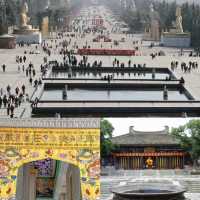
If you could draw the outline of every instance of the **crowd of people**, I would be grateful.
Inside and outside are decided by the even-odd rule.
[[[191,73],[192,70],[198,69],[198,64],[195,60],[195,62],[189,61],[188,63],[184,62],[179,63],[178,61],[172,61],[171,64],[171,70],[173,71],[179,67],[180,66],[181,71],[185,73]]]
[[[8,84],[6,88],[1,88],[0,91],[0,109],[3,108],[7,110],[7,115],[11,117],[12,119],[14,116],[14,112],[15,108],[16,108],[20,107],[22,103],[28,100],[28,97],[26,93],[26,88],[24,84],[23,84],[21,88],[17,86],[16,88],[11,88],[10,84],[9,86]]]
[[[9,84],[8,84],[6,88],[0,88],[0,109],[6,109],[7,111],[7,115],[11,118],[15,117],[15,112],[16,108],[19,108],[24,102],[28,102],[30,101],[28,92],[24,83],[22,86],[17,85],[19,86],[14,87]],[[17,55],[15,60],[17,67],[17,72],[20,73],[22,72],[28,80],[30,84],[33,88],[37,88],[38,86],[42,84],[42,80],[40,76],[36,77],[36,70],[32,62],[28,63],[28,61],[26,53],[22,54],[24,55]],[[47,64],[41,64],[41,75],[45,74],[47,70]],[[3,73],[5,73],[7,68],[6,64],[2,64],[2,69]]]
[[[133,62],[129,59],[127,64],[128,67],[141,68],[146,68],[146,63],[140,64],[131,63]],[[115,58],[112,63],[114,64],[111,66],[115,67],[119,67],[124,68],[126,65],[124,62],[120,62],[117,58]]]

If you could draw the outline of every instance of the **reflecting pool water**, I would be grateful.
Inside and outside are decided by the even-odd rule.
[[[47,101],[162,101],[164,99],[163,90],[159,89],[137,89],[139,88],[133,89],[118,89],[112,90],[114,89],[92,88],[91,89],[85,88],[74,88],[69,90],[55,89],[45,89],[42,95],[40,100]],[[185,93],[180,91],[175,88],[170,88],[172,89],[168,89],[168,96],[165,100],[174,101],[184,101],[189,100],[189,98]],[[65,95],[62,94],[64,93]]]

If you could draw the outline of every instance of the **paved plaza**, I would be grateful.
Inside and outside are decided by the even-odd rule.
[[[107,176],[102,175],[101,180],[101,200],[112,200],[113,194],[112,196],[111,190],[113,187],[130,185],[134,183],[135,182],[152,182],[163,183],[168,183],[168,182],[175,185],[180,185],[186,187],[187,192],[184,196],[189,200],[196,200],[200,198],[200,176],[194,175],[189,175],[189,171],[179,170],[140,170],[128,171],[130,170],[124,171],[122,170],[114,171],[111,169],[108,170],[104,170],[109,173],[108,174]]]
[[[190,62],[196,62],[200,64],[200,57],[189,57],[187,52],[182,56],[180,56],[180,50],[178,49],[162,48],[166,55],[167,56],[157,56],[156,58],[152,59],[150,55],[152,52],[156,52],[160,51],[161,47],[154,47],[153,49],[149,49],[148,45],[146,46],[142,46],[141,51],[142,56],[133,56],[129,57],[123,56],[88,56],[88,62],[92,63],[96,60],[98,61],[102,60],[102,66],[112,66],[113,61],[116,57],[120,62],[125,62],[125,67],[128,67],[128,61],[131,60],[133,64],[143,64],[145,63],[147,67],[155,67],[171,68],[171,62],[174,61],[189,63]],[[16,56],[24,56],[24,51],[30,52],[31,51],[36,51],[36,47],[37,46],[33,45],[29,47],[18,47],[12,50],[0,50],[0,55],[1,65],[4,64],[6,65],[6,70],[4,73],[1,68],[0,75],[0,88],[6,89],[8,83],[14,91],[16,86],[20,87],[24,84],[26,87],[26,91],[30,98],[35,90],[35,88],[29,84],[29,78],[26,77],[25,72],[22,72],[22,65],[20,65],[20,71],[18,71],[18,65],[15,60],[16,60]],[[180,66],[172,72],[178,78],[183,77],[185,80],[185,87],[196,100],[200,100],[200,87],[199,83],[200,75],[200,68],[191,71],[190,73],[183,73]],[[36,70],[36,75],[35,80],[42,76],[41,75],[40,68],[41,64],[44,64],[44,57],[48,57],[48,61],[55,60],[62,62],[62,57],[59,53],[59,49],[52,51],[52,56],[47,56],[39,45],[36,52],[40,54],[26,54],[27,60],[24,65],[26,70],[30,62],[31,62]],[[15,113],[15,117],[30,117],[30,103],[23,103],[21,107],[16,109]],[[99,44],[96,44],[89,40],[91,37],[91,35],[86,37],[89,44],[91,43],[95,48],[99,48]],[[78,39],[72,38],[72,42],[75,39],[80,46],[84,44],[82,37]],[[0,109],[0,117],[7,117],[5,109]],[[132,38],[127,37],[128,42],[122,45],[127,45],[127,49],[131,40],[132,42]],[[78,60],[82,59],[82,56],[77,55]],[[51,45],[51,40],[49,39],[46,41]],[[54,42],[52,46],[56,46]],[[118,48],[121,49],[120,45]]]

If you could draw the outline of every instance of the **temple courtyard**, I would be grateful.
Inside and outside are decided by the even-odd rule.
[[[185,187],[186,187],[187,193],[186,191],[185,197],[189,200],[196,200],[200,198],[200,176],[198,175],[190,175],[191,170],[136,170],[117,170],[117,171],[111,168],[107,168],[102,170],[101,183],[101,200],[112,200],[113,194],[112,196],[111,190],[113,187],[122,186],[127,186],[133,184],[134,182],[138,182],[142,181],[147,182],[156,182],[162,184],[162,182],[166,183],[168,182],[175,185],[181,185]]]

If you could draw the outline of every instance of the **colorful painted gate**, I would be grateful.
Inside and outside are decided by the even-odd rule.
[[[49,158],[51,159],[63,161],[77,166],[80,170],[82,194],[83,200],[94,200],[99,199],[100,193],[100,137],[99,120],[97,119],[45,119],[35,119],[29,120],[0,121],[0,200],[10,200],[15,198],[16,191],[17,177],[19,167],[30,162]]]

